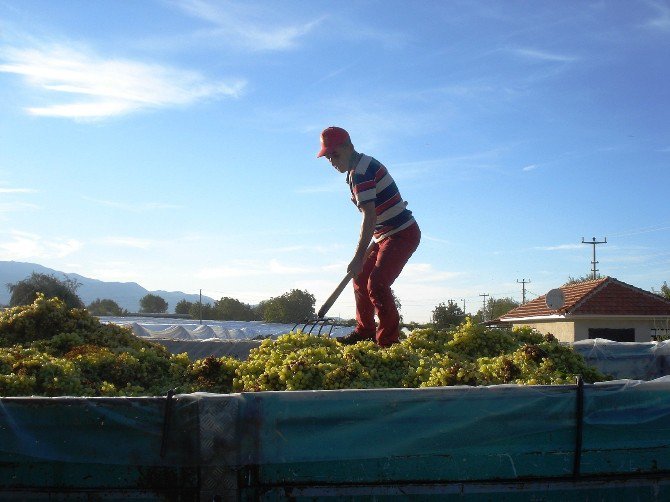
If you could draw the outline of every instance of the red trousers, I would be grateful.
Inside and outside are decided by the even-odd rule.
[[[398,341],[400,317],[391,290],[391,285],[400,274],[404,266],[419,245],[421,234],[418,224],[414,224],[409,227],[384,239],[378,243],[373,243],[373,247],[364,264],[361,272],[353,281],[356,306],[357,332],[363,337],[373,339],[381,346],[388,346]],[[375,323],[375,313],[379,321],[378,327]]]

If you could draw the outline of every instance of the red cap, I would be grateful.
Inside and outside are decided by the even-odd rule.
[[[321,149],[317,155],[318,158],[330,153],[334,149],[343,144],[350,142],[350,137],[347,131],[339,127],[332,126],[323,130],[321,134]]]

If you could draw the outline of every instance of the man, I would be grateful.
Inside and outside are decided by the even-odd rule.
[[[321,134],[321,149],[316,157],[326,157],[338,172],[346,173],[352,200],[362,214],[359,239],[354,256],[347,269],[353,276],[357,324],[353,333],[337,339],[344,344],[351,344],[364,340],[375,340],[381,347],[388,347],[399,340],[399,315],[391,289],[393,283],[419,244],[421,234],[417,224],[402,198],[394,181],[383,165],[375,159],[356,151],[346,130],[338,127],[328,127]],[[366,255],[370,240],[374,241]],[[375,313],[379,321],[377,327],[375,323]]]

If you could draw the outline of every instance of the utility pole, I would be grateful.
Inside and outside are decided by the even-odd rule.
[[[461,300],[463,303],[463,312],[465,315],[466,311],[466,308],[465,299],[461,299]]]
[[[520,282],[517,278],[516,282],[522,284],[522,304],[525,304],[526,302],[526,293],[525,284],[532,282],[529,280],[527,281],[524,279],[523,278]]]
[[[483,303],[483,319],[484,321],[488,320],[485,318],[487,317],[486,312],[486,297],[491,295],[487,294],[481,294],[478,296],[482,296],[484,298]]]
[[[596,241],[596,237],[593,237],[591,242],[586,241],[582,237],[582,244],[588,244],[593,246],[593,258],[592,263],[592,279],[596,280],[598,270],[595,266],[599,263],[596,259],[596,245],[608,243],[607,242],[606,236],[603,241]]]
[[[202,324],[202,289],[200,289],[199,306],[199,314],[200,320],[199,324]]]

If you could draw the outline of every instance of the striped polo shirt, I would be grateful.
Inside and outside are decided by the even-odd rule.
[[[410,210],[406,209],[407,203],[402,198],[395,182],[384,166],[378,160],[363,154],[354,170],[348,172],[347,179],[352,195],[352,201],[359,207],[368,202],[374,201],[376,210],[376,223],[373,238],[377,242],[412,225],[415,221]]]

